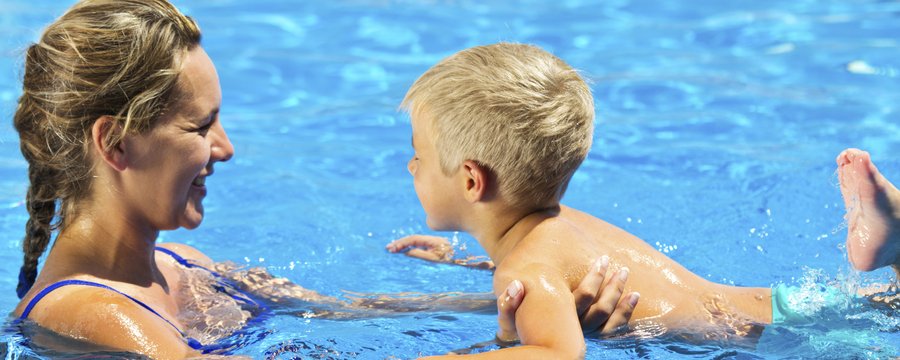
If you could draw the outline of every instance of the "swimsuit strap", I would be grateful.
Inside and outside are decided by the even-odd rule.
[[[196,350],[202,350],[206,353],[205,347],[196,340],[188,336],[174,324],[143,302],[129,295],[115,289],[107,285],[89,281],[72,279],[57,282],[43,289],[34,297],[30,301],[20,316],[16,321],[22,321],[28,318],[30,313],[40,300],[53,291],[63,286],[76,285],[95,287],[112,291],[125,297],[149,311],[167,323],[181,335],[187,342],[190,347]]]
[[[166,248],[156,246],[155,250],[166,254],[170,256],[180,264],[188,268],[198,268],[206,271],[218,278],[222,278],[222,276],[216,272],[200,265],[195,264],[192,260],[186,259],[179,255],[173,251]]]

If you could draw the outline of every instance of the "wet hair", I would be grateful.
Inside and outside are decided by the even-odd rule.
[[[20,271],[17,293],[20,298],[26,294],[36,280],[38,260],[45,250],[54,230],[64,228],[76,213],[79,201],[89,197],[93,172],[91,131],[94,123],[100,117],[107,116],[114,120],[122,131],[110,131],[101,141],[112,149],[125,135],[145,132],[172,106],[182,62],[188,51],[200,43],[201,34],[197,24],[165,0],[82,0],[46,28],[38,42],[28,47],[25,59],[23,90],[14,117],[14,125],[19,134],[21,151],[28,163],[29,186],[25,200],[29,216],[23,241],[24,261]]]
[[[415,116],[424,114],[434,122],[431,127],[443,174],[453,174],[465,160],[473,160],[493,172],[497,178],[500,193],[515,207],[543,207],[557,204],[565,191],[570,178],[586,157],[592,142],[594,113],[593,100],[589,87],[577,71],[555,56],[535,46],[509,42],[465,49],[443,60],[428,70],[411,86],[400,107]]]

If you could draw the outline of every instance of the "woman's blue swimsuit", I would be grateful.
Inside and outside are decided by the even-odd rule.
[[[41,290],[28,304],[17,321],[25,320],[38,302],[49,293],[63,286],[75,285],[97,287],[115,292],[129,299],[157,316],[173,327],[185,340],[190,347],[205,354],[211,353],[231,347],[231,343],[220,343],[204,345],[195,339],[189,336],[170,321],[142,301],[106,285],[90,281],[69,279],[57,282]],[[155,250],[167,254],[184,267],[202,269],[213,275],[216,279],[216,284],[212,286],[218,291],[226,294],[239,302],[257,309],[254,320],[261,320],[261,315],[268,312],[268,308],[263,304],[255,300],[247,293],[239,289],[225,278],[216,272],[196,264],[172,251],[161,247],[156,247]]]

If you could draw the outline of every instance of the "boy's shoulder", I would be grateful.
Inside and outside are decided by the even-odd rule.
[[[615,232],[615,227],[589,214],[561,205],[559,215],[543,218],[529,226],[529,231],[521,233],[515,247],[495,270],[494,279],[494,289],[502,292],[507,284],[514,279],[558,277],[565,277],[566,274],[589,266],[588,261],[611,252],[606,246],[608,242],[603,240],[610,236],[618,238],[622,235]]]
[[[527,232],[521,235],[515,247],[495,270],[494,279],[495,289],[502,291],[509,282],[515,279],[536,279],[549,276],[553,277],[562,276],[572,256],[582,252],[582,247],[586,245],[584,241],[585,234],[578,226],[563,218],[557,217],[551,217],[540,221]],[[502,290],[496,287],[503,286]]]
[[[538,284],[541,280],[562,278],[563,274],[560,268],[539,259],[533,259],[529,261],[516,261],[512,259],[506,259],[502,265],[496,268],[493,278],[493,288],[495,295],[500,296],[505,292],[507,287],[512,281],[517,280],[523,283],[527,289]]]
[[[571,216],[569,211],[561,211],[559,215],[542,219],[525,232],[510,255],[517,262],[541,259],[553,259],[564,253],[574,251],[589,245],[590,235],[589,224],[584,219]]]

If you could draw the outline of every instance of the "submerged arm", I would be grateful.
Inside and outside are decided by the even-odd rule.
[[[320,294],[296,284],[285,278],[277,277],[262,268],[243,269],[232,263],[214,263],[214,269],[228,278],[244,290],[252,293],[273,304],[278,304],[278,311],[294,311],[300,316],[342,319],[398,315],[402,313],[436,311],[498,313],[500,328],[497,338],[504,343],[516,341],[516,312],[526,294],[520,281],[510,281],[499,302],[492,293],[467,293],[453,292],[433,294],[411,293],[377,294],[356,293],[345,291],[344,299]],[[626,326],[638,301],[638,293],[623,294],[625,278],[618,274],[601,289],[607,274],[608,262],[602,259],[597,261],[594,271],[588,272],[571,295],[577,303],[577,313],[584,332],[602,336],[614,334]]]
[[[196,249],[186,245],[168,243],[159,244],[223,275],[240,288],[270,303],[278,305],[276,311],[296,312],[298,316],[340,318],[352,318],[386,316],[415,311],[457,311],[498,313],[502,330],[498,335],[500,340],[515,340],[516,312],[525,295],[524,291],[514,292],[516,282],[509,281],[509,290],[499,301],[490,293],[467,294],[463,293],[421,294],[402,293],[394,294],[363,294],[346,292],[348,300],[321,294],[313,290],[307,289],[285,278],[274,276],[262,267],[243,268],[232,262],[215,263]],[[584,277],[574,293],[584,331],[606,335],[627,324],[637,300],[636,294],[628,294],[623,298],[624,279],[610,282],[605,288],[601,288],[607,269],[604,261],[604,266],[599,266]]]
[[[337,318],[353,318],[395,315],[399,313],[433,311],[496,312],[496,300],[491,293],[467,293],[453,292],[433,294],[413,293],[373,294],[344,291],[344,297],[340,298],[321,294],[315,291],[303,287],[285,278],[274,276],[262,267],[242,268],[231,262],[223,262],[214,264],[214,269],[245,291],[250,292],[259,297],[284,309],[302,309],[303,316],[309,316]]]

